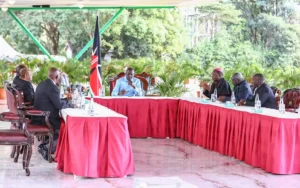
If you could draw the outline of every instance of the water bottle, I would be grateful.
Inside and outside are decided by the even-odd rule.
[[[214,91],[215,100],[217,100],[218,99],[217,90],[216,88]]]
[[[88,89],[87,91],[87,95],[88,97],[92,96],[91,91],[91,89]]]
[[[102,97],[105,97],[105,88],[106,87],[102,86]]]
[[[92,95],[91,98],[89,105],[89,114],[90,116],[94,116],[94,100]]]
[[[214,94],[211,94],[211,102],[215,102],[215,98]]]
[[[260,110],[261,106],[260,99],[259,101],[259,96],[257,93],[255,96],[255,101],[254,105],[255,103],[254,107],[255,111]]]
[[[258,102],[259,100],[259,96],[260,95],[256,94],[255,99],[255,106],[254,106],[256,111],[257,109],[258,111],[258,104],[259,106]]]
[[[204,89],[200,88],[200,99],[203,100],[204,99],[203,94],[203,90]]]
[[[260,110],[261,110],[261,101],[259,99],[257,102],[257,109]]]
[[[84,110],[85,110],[85,98],[83,94],[81,94],[81,102],[80,106],[81,104],[81,109]]]
[[[60,98],[64,98],[65,97],[64,92],[64,88],[61,84],[60,89]]]
[[[72,103],[75,108],[77,108],[79,97],[79,93],[76,87],[74,90],[74,92],[72,96]]]
[[[259,100],[259,96],[260,95],[256,94],[255,99],[255,101],[258,101]]]
[[[255,101],[256,99],[255,104],[255,109],[257,112],[261,112],[261,102],[259,98],[259,96],[257,93],[256,97]]]
[[[216,102],[218,97],[217,96],[217,89],[215,89],[213,95],[211,96],[211,100],[212,102]]]
[[[285,105],[282,97],[280,98],[279,109],[280,114],[281,113],[285,113]]]
[[[232,92],[231,98],[231,102],[232,104],[236,104],[236,100],[234,92]]]
[[[84,108],[87,113],[89,114],[89,100],[85,100]]]

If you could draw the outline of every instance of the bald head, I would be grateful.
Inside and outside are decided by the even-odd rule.
[[[48,77],[56,83],[58,83],[60,75],[59,77],[60,74],[60,71],[56,68],[55,67],[51,67],[48,72]]]
[[[23,64],[21,64],[17,66],[16,69],[16,75],[19,76],[20,76],[20,73],[21,69],[26,68],[28,68]]]
[[[242,82],[244,79],[244,78],[242,74],[240,73],[234,73],[232,76],[232,78],[241,80]]]
[[[235,86],[238,85],[243,81],[244,81],[244,78],[242,74],[240,73],[234,73],[231,78],[232,80],[232,82]]]

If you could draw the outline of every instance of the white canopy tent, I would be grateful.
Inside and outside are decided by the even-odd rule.
[[[19,52],[18,52],[13,48],[4,40],[2,36],[0,36],[0,59],[9,58],[7,59],[12,59],[17,57],[21,55]]]
[[[18,52],[6,42],[6,41],[1,35],[0,37],[0,60],[4,60],[13,62],[17,60],[17,59],[24,58],[32,58],[32,59],[36,58],[42,60],[48,60],[49,58],[45,55],[30,55],[22,54]],[[61,62],[65,62],[66,60],[66,58],[62,56],[53,56],[54,60]]]

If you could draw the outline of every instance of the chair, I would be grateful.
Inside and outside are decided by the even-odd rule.
[[[7,105],[9,109],[10,112],[17,114],[18,110],[17,112],[17,104],[15,98],[13,94],[13,91],[11,87],[12,87],[11,84],[6,84],[4,85],[7,98]]]
[[[23,96],[22,92],[21,92],[13,86],[8,86],[7,84],[6,88],[5,88],[8,94],[7,100],[10,105],[10,112],[14,114],[17,114],[24,117],[29,116],[44,116],[45,118],[46,125],[35,125],[31,124],[31,121],[28,122],[28,127],[27,125],[28,130],[32,135],[38,137],[36,138],[47,136],[49,137],[48,160],[51,164],[52,160],[51,153],[53,145],[53,140],[54,130],[52,126],[49,121],[49,118],[50,112],[46,111],[34,110],[32,106],[28,106],[24,105]],[[18,161],[19,153],[22,153],[22,149],[19,147],[13,147],[12,153],[11,154],[11,158],[14,158],[15,163],[16,162]],[[19,125],[16,124],[12,126],[15,129],[20,129]]]
[[[125,74],[126,73],[122,72],[120,73],[116,76],[112,78],[109,78],[109,82],[110,94],[110,96],[112,92],[114,87],[115,87],[116,83],[117,80],[125,76]]]
[[[286,90],[283,94],[283,98],[286,108],[287,111],[295,112],[295,110],[299,108],[300,100],[300,89],[296,88],[294,88]]]
[[[6,86],[11,86],[11,83],[7,82],[9,81],[4,81],[4,86],[6,94],[7,97],[9,94],[6,88],[8,87]],[[8,109],[10,109],[10,105],[8,101],[8,97],[6,98],[7,102]]]
[[[29,165],[32,154],[32,150],[33,138],[31,134],[29,132],[27,128],[28,119],[18,116],[15,114],[9,112],[5,112],[5,113],[0,114],[0,121],[3,121],[10,122],[13,124],[23,125],[18,130],[8,129],[9,130],[0,129],[0,145],[10,145],[20,147],[24,147],[23,158],[23,163],[22,161],[23,169],[25,169],[26,175],[26,176],[30,176],[30,174]]]
[[[109,79],[110,92],[110,96],[112,92],[114,87],[115,87],[117,80],[125,76],[125,73],[123,72],[121,73],[120,73],[116,76],[112,78]],[[142,89],[143,89],[143,95],[145,95],[147,93],[148,89],[148,80],[147,82],[146,78],[139,76],[137,75],[139,74],[135,74],[134,77],[140,80]]]
[[[143,77],[142,77],[135,75],[134,77],[139,79],[141,83],[141,86],[143,90],[143,96],[145,96],[148,90],[148,81]]]
[[[154,86],[155,84],[155,76],[154,78],[152,74],[145,73],[147,72],[143,72],[140,74],[134,74],[137,76],[145,78],[147,81],[149,86]]]
[[[147,94],[144,96],[160,96],[159,94],[155,94],[152,92],[155,92],[156,78],[151,74],[145,73],[147,72],[143,72],[140,74],[136,74],[136,76],[139,76],[145,78],[147,80],[148,84]]]
[[[24,109],[28,110],[33,109],[33,106],[30,105],[33,105],[29,102],[24,102],[24,96],[22,91],[15,86],[14,85],[10,85],[12,86],[9,86],[13,92],[13,94],[16,100],[18,110],[19,109]]]

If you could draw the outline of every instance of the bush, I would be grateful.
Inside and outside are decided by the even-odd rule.
[[[184,92],[183,83],[185,79],[198,77],[202,80],[207,81],[211,80],[210,76],[213,69],[218,66],[224,69],[224,78],[230,82],[231,75],[236,72],[241,72],[247,81],[251,80],[252,75],[256,73],[260,73],[264,74],[269,85],[278,87],[283,90],[290,88],[298,87],[300,83],[300,68],[293,66],[278,67],[271,68],[258,61],[243,61],[229,64],[215,63],[213,61],[209,63],[195,62],[190,62],[187,60],[179,59],[176,61],[165,62],[148,58],[142,58],[140,59],[130,59],[114,60],[109,63],[107,62],[103,62],[102,67],[102,80],[107,96],[109,93],[109,85],[108,80],[121,72],[124,72],[125,67],[133,67],[136,73],[146,72],[158,77],[160,77],[163,82],[155,86],[162,96],[179,96]],[[67,73],[69,76],[71,83],[79,83],[88,84],[89,80],[90,62],[89,58],[80,62],[78,61],[70,60],[65,63],[60,63],[58,62],[23,59],[13,64],[11,64],[0,60],[0,69],[2,70],[1,81],[7,80],[11,72],[18,64],[23,63],[33,71],[33,83],[37,84],[46,79],[49,67],[55,67]]]

